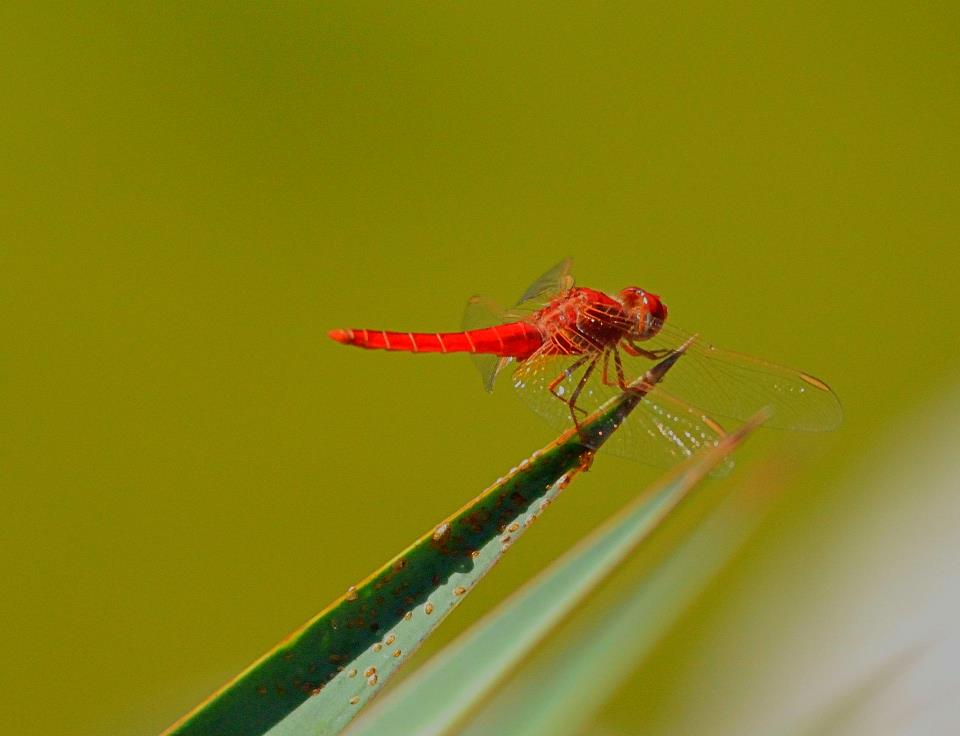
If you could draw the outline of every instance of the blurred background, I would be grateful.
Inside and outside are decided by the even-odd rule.
[[[761,433],[737,458],[743,477],[761,475],[784,495],[750,544],[605,711],[597,733],[707,732],[749,673],[761,672],[783,641],[754,633],[789,616],[792,585],[804,579],[820,601],[836,591],[826,574],[845,551],[822,540],[843,538],[868,509],[883,518],[883,495],[850,479],[933,430],[922,421],[960,381],[957,8],[948,4],[760,6],[587,4],[130,3],[12,4],[0,8],[0,230],[3,541],[3,709],[9,730],[22,734],[112,734],[157,732],[425,530],[553,436],[504,386],[488,397],[467,357],[360,353],[327,340],[330,327],[456,330],[467,297],[478,292],[509,303],[543,270],[570,254],[580,283],[607,290],[636,284],[664,296],[674,322],[719,344],[804,369],[830,382],[845,404],[845,424],[832,434]],[[424,648],[430,654],[658,476],[659,470],[602,455]]]

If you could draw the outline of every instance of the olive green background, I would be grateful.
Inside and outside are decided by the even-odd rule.
[[[535,276],[567,254],[575,258],[579,283],[609,290],[635,284],[664,295],[675,322],[720,344],[807,369],[831,383],[845,403],[846,424],[830,436],[766,432],[741,455],[743,474],[763,463],[795,488],[765,524],[763,544],[798,533],[798,523],[907,411],[929,403],[959,378],[957,10],[892,4],[684,4],[154,3],[10,4],[0,9],[0,229],[3,545],[3,729],[22,734],[114,734],[155,732],[552,435],[506,388],[488,397],[466,357],[368,353],[339,346],[324,337],[330,327],[455,330],[466,298],[476,291],[510,302]],[[653,468],[602,456],[437,635],[447,640],[658,475]],[[625,729],[636,716],[622,697],[607,716]]]

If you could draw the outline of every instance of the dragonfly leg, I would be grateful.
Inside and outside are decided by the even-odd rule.
[[[560,383],[571,376],[577,370],[592,357],[589,355],[584,355],[569,366],[548,384],[547,388],[556,398],[566,404],[571,405],[571,401],[563,396],[557,390]],[[571,412],[574,413],[574,408],[571,406]],[[577,423],[576,417],[574,415],[574,422]]]
[[[605,385],[612,385],[609,380],[608,374],[610,351],[606,349],[603,354],[603,359],[602,380]]]
[[[580,411],[584,414],[583,410],[576,407],[576,402],[586,383],[592,373],[596,367],[597,363],[598,357],[594,357],[588,366],[580,380],[576,388],[571,395],[568,403],[570,407],[572,419],[579,432],[580,428],[579,422],[576,415],[576,411]]]
[[[618,349],[615,345],[612,349],[617,376],[616,383],[610,381],[604,375],[604,383],[611,386],[615,385],[623,391],[627,392],[632,391],[638,391],[645,393],[648,387],[631,389],[626,380],[621,356]],[[631,354],[629,350],[626,351]],[[667,351],[669,353],[674,351]]]
[[[618,349],[615,346],[613,350],[617,375],[618,385],[624,391],[628,390],[628,386],[626,382],[621,357]]]
[[[659,360],[664,358],[673,352],[670,348],[665,348],[654,350],[649,350],[639,347],[631,341],[623,341],[623,350],[632,356],[642,356],[652,360]]]

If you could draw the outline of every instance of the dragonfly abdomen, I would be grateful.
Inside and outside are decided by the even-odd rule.
[[[360,329],[332,330],[328,335],[338,342],[368,349],[379,349],[409,352],[464,352],[490,354],[506,357],[526,358],[541,346],[543,339],[539,330],[531,324],[524,321],[467,331],[452,333],[418,333]]]

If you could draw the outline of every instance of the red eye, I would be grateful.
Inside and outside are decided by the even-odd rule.
[[[620,300],[625,307],[632,310],[639,310],[639,316],[643,319],[651,318],[663,322],[667,317],[667,308],[658,295],[646,291],[637,287],[627,287],[620,292]]]
[[[641,300],[647,308],[648,313],[653,317],[661,321],[665,321],[667,317],[668,311],[666,306],[657,295],[649,293],[645,293]]]

